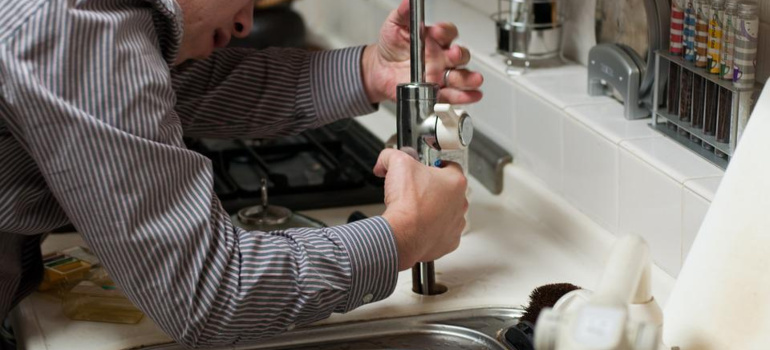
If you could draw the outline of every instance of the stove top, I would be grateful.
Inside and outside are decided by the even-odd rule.
[[[344,120],[313,130],[309,130],[299,135],[270,140],[254,139],[225,140],[219,139],[186,139],[189,148],[206,156],[213,161],[215,190],[225,209],[232,214],[245,207],[261,204],[260,180],[266,177],[270,204],[288,207],[293,210],[304,210],[378,203],[383,203],[383,180],[373,175],[372,170],[384,143],[354,120]]]

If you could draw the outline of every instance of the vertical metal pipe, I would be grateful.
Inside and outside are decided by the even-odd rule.
[[[411,36],[411,79],[413,83],[425,83],[426,79],[425,74],[425,46],[424,37],[425,33],[424,16],[424,0],[410,0],[410,14]]]
[[[433,114],[438,94],[439,87],[435,84],[426,83],[425,64],[425,47],[424,0],[410,0],[410,51],[411,83],[399,85],[397,93],[398,97],[398,119],[397,123],[398,135],[398,147],[403,150],[410,149],[415,152],[418,160],[429,166],[428,161],[427,147],[420,126],[427,118]],[[423,295],[431,295],[440,294],[446,291],[446,287],[436,283],[435,278],[435,270],[433,262],[417,263],[412,269],[413,281],[413,291]]]

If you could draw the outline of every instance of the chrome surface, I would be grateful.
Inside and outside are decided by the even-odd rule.
[[[497,195],[503,192],[503,184],[504,170],[505,166],[513,162],[513,156],[501,146],[480,131],[475,131],[473,142],[469,148],[470,153],[468,158],[469,162],[469,173],[476,179],[488,190],[493,194]]]
[[[435,125],[431,128],[424,122],[434,114],[434,107],[438,100],[438,85],[434,84],[423,84],[413,83],[411,84],[403,84],[398,86],[397,120],[397,144],[399,149],[406,151],[425,164],[428,165],[423,158],[423,141],[427,139],[435,139]]]
[[[472,120],[467,113],[463,113],[459,122],[459,129],[458,127],[459,138],[464,146],[469,146],[473,138],[474,130]]]
[[[513,65],[515,61],[523,61],[528,65],[530,61],[554,59],[561,57],[561,49],[562,45],[564,16],[562,14],[562,1],[546,0],[498,0],[498,11],[490,17],[496,22],[497,52],[507,58],[508,65]],[[552,16],[551,20],[547,22],[540,22],[536,17],[536,9],[539,5],[551,6]]]
[[[410,0],[410,5],[411,53],[411,78],[413,83],[423,83],[426,81],[425,76],[425,61],[424,57],[425,53],[425,48],[424,37],[425,33],[424,16],[424,0]]]
[[[292,215],[292,211],[287,208],[269,205],[267,186],[267,180],[262,177],[260,186],[262,205],[245,208],[239,211],[237,215],[240,221],[245,225],[272,226],[286,223]]]
[[[510,58],[520,60],[534,60],[554,58],[559,57],[562,42],[563,28],[562,24],[554,25],[531,25],[529,29],[519,27],[519,26],[503,21],[497,21],[498,39],[498,53]]]
[[[522,315],[522,310],[511,308],[484,308],[406,317],[323,326],[318,326],[294,330],[258,345],[227,347],[232,350],[283,350],[287,349],[300,350],[362,349],[369,350],[425,350],[442,349],[512,350],[499,341],[501,331],[515,324]],[[181,346],[174,344],[146,348],[156,350],[183,350]]]
[[[252,206],[254,207],[244,208],[238,212],[238,217],[241,222],[246,225],[265,225],[269,226],[282,224],[288,221],[292,214],[290,210],[284,207],[266,206]]]

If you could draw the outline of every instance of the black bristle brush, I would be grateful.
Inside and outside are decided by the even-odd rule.
[[[547,307],[553,307],[560,298],[570,292],[581,288],[572,284],[566,283],[558,283],[545,285],[534,289],[530,295],[529,305],[525,308],[524,312],[518,323],[513,327],[505,331],[504,336],[506,342],[516,350],[534,350],[534,338],[535,324],[542,310]]]

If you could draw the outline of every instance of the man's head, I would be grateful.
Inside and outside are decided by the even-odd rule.
[[[190,59],[199,59],[208,57],[215,48],[225,47],[233,36],[240,38],[247,36],[251,32],[254,0],[177,0],[184,13],[184,34],[177,63]]]

